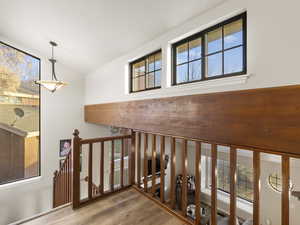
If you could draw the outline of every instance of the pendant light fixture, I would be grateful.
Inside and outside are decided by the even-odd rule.
[[[54,59],[54,47],[58,46],[56,45],[58,44],[50,40],[50,44],[52,47],[52,58],[48,60],[51,62],[52,66],[52,80],[41,80],[35,81],[35,83],[40,85],[48,90],[53,93],[57,90],[61,88],[62,87],[67,85],[67,83],[58,80],[55,73],[55,64],[57,61],[58,60]]]

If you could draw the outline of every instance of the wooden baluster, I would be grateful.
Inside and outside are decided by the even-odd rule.
[[[69,201],[69,189],[68,174],[69,170],[68,169],[68,156],[70,155],[67,155],[65,163],[66,165],[66,203],[70,202]]]
[[[165,201],[165,196],[164,198],[165,192],[165,138],[164,136],[160,136],[160,199],[163,204]]]
[[[211,159],[211,180],[212,178],[211,185],[211,225],[217,225],[217,178],[216,174],[217,166],[217,146],[216,144],[212,144]]]
[[[144,171],[143,169],[144,175],[144,191],[147,192],[148,190],[148,178],[147,180],[148,174],[148,153],[147,155],[148,147],[148,135],[146,132],[144,135]]]
[[[62,180],[63,177],[61,169],[60,171],[60,180],[59,178],[60,182],[60,205],[63,205],[63,178]]]
[[[72,202],[73,188],[72,182],[73,168],[73,163],[72,165],[73,161],[72,156],[74,154],[70,153],[70,178],[69,176],[70,184],[70,202]]]
[[[57,192],[58,194],[57,185],[57,175],[58,171],[57,170],[54,172],[53,183],[53,208],[57,207]]]
[[[62,171],[60,171],[60,205],[63,205],[63,201],[64,203],[63,198],[63,181],[62,177],[63,179]]]
[[[55,195],[56,199],[56,208],[59,204],[59,185],[58,174],[57,172],[56,181],[56,197]]]
[[[80,205],[80,144],[79,131],[76,129],[73,134],[74,135],[73,142],[73,186],[73,207],[74,209],[79,207]]]
[[[59,170],[60,176],[61,188],[60,192],[61,196],[61,203],[59,204],[63,205],[64,199],[63,200],[64,196],[64,193],[63,195],[64,189],[63,178],[62,167],[60,167],[60,172]]]
[[[64,183],[62,170],[60,170],[60,176],[61,188],[60,192],[61,190],[61,205],[65,204],[64,203]]]
[[[130,173],[130,183],[132,186],[135,182],[135,155],[136,139],[136,134],[133,130],[132,132],[131,139],[131,145],[130,152],[131,150],[130,159],[131,157],[130,163],[131,161],[130,166],[131,166]]]
[[[237,156],[237,152],[236,148],[232,147],[230,149],[230,225],[236,225],[236,176]]]
[[[103,196],[104,190],[104,142],[101,142],[101,151],[100,155],[101,153],[100,164],[100,194],[102,194]]]
[[[68,162],[67,166],[68,164],[68,171],[67,172],[68,176],[67,180],[68,178],[68,202],[71,202],[70,195],[71,190],[70,179],[70,152],[68,155],[68,159],[67,164]]]
[[[67,184],[67,166],[66,168],[67,164],[65,160],[64,163],[64,181],[65,185],[64,192],[64,198],[65,202],[63,203],[67,203],[67,192],[68,191],[67,187],[68,189]]]
[[[121,142],[121,164],[120,166],[121,168],[120,183],[122,189],[124,186],[124,139],[122,139]]]
[[[284,155],[283,157],[282,155],[282,186],[281,201],[282,199],[281,207],[281,211],[282,225],[289,225],[289,199],[290,175],[290,159],[289,157]]]
[[[61,192],[61,177],[60,172],[59,170],[57,178],[58,188],[58,206],[61,205],[61,201],[62,197]]]
[[[183,139],[182,144],[183,145],[182,152],[182,191],[181,195],[182,203],[181,207],[182,209],[182,215],[185,216],[186,216],[187,202],[187,185],[188,187],[187,180],[187,163],[188,165],[187,158],[187,140],[185,139]]]
[[[93,184],[92,180],[94,179],[92,179],[93,175],[92,177],[93,161],[93,145],[91,142],[89,145],[89,156],[88,173],[88,196],[89,200],[91,200],[93,196],[92,195],[92,184]]]
[[[112,140],[111,143],[111,165],[110,172],[111,170],[110,177],[110,188],[112,193],[114,190],[114,140]]]
[[[70,185],[71,187],[70,182],[70,178],[69,180],[70,176],[70,152],[67,157],[68,158],[67,165],[67,175],[68,189],[68,194],[67,192],[68,199],[67,197],[69,203],[70,201],[71,203],[70,196],[70,189],[71,189]]]
[[[66,180],[65,165],[66,165],[64,160],[63,165],[62,171],[63,177],[63,200],[65,205],[66,201],[66,190],[67,192],[66,185]]]
[[[136,148],[137,154],[137,184],[140,189],[141,185],[141,134],[139,131],[137,134],[137,144]]]
[[[196,204],[195,215],[196,218],[195,223],[196,225],[200,225],[201,216],[200,212],[201,208],[201,201],[200,197],[201,187],[201,142],[196,142],[195,155],[195,194],[195,206]]]
[[[69,197],[69,202],[73,201],[71,199],[72,186],[71,183],[71,169],[72,171],[71,163],[71,159],[72,161],[71,156],[71,151],[69,154],[68,167],[69,165],[68,175],[69,189],[69,195],[68,199]]]
[[[171,139],[171,171],[170,188],[170,192],[171,208],[174,209],[175,207],[175,188],[176,177],[175,173],[176,155],[175,143],[175,139],[173,136]]]
[[[254,180],[253,189],[253,225],[260,225],[260,167],[260,153],[255,151],[254,153],[253,151],[253,182]]]
[[[152,168],[152,195],[155,196],[155,192],[156,180],[156,136],[154,133],[152,136],[152,164],[151,168]]]

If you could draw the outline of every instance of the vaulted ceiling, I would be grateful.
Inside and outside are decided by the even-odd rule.
[[[56,56],[61,63],[84,75],[94,70],[98,67],[107,62],[140,46],[144,43],[156,37],[175,26],[176,26],[210,8],[224,1],[225,0],[147,0],[46,0],[10,0],[1,2],[0,13],[0,35],[5,37],[12,41],[27,46],[40,52],[45,55],[50,55],[50,51],[49,40],[55,40],[59,45]]]

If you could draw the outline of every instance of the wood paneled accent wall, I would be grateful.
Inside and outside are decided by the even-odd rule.
[[[85,105],[85,121],[91,123],[129,128],[149,132],[153,132],[189,138],[193,138],[211,142],[240,146],[270,150],[285,153],[300,154],[300,85],[290,86],[247,90],[215,93],[153,99],[103,104],[89,105]]]

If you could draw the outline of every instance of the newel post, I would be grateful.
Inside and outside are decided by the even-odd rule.
[[[80,141],[79,132],[76,128],[73,133],[73,158],[72,156],[73,160],[73,209],[75,209],[79,207],[80,203],[80,152],[81,146]]]

